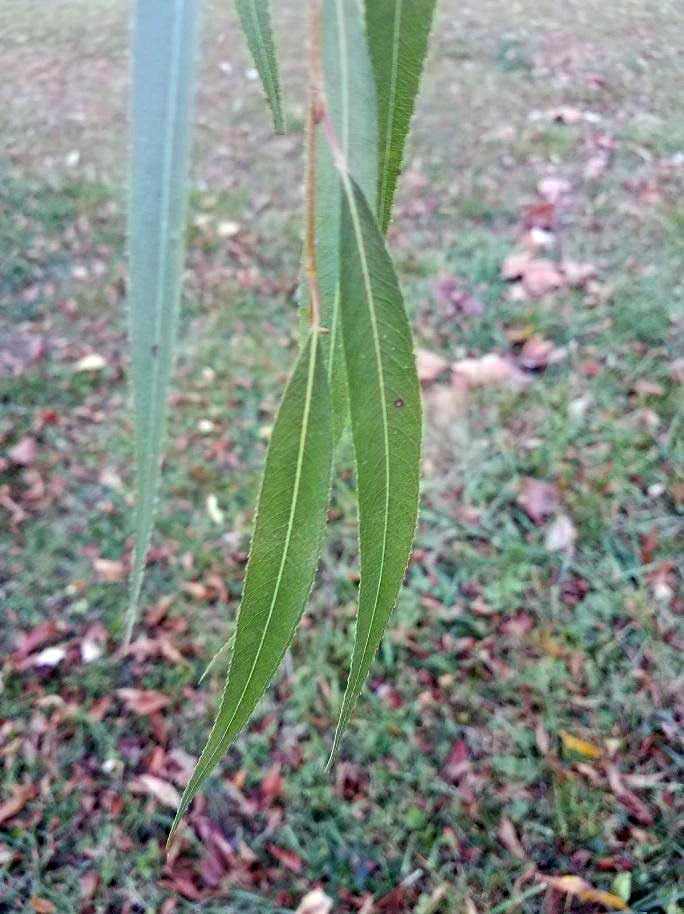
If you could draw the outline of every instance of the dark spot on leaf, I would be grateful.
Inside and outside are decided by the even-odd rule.
[[[400,408],[404,406],[405,404],[404,400],[400,398],[397,398],[394,402],[395,407]]]

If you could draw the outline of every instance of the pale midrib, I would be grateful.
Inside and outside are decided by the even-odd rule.
[[[164,133],[164,155],[162,171],[162,185],[160,229],[160,239],[158,251],[157,294],[155,303],[154,345],[160,346],[162,313],[164,309],[164,282],[169,234],[171,186],[174,150],[173,139],[177,125],[180,59],[182,43],[182,28],[184,0],[175,0],[171,51],[170,72],[166,102],[167,114]],[[151,518],[141,512],[136,539],[136,553],[128,628],[132,628],[133,616],[142,585],[142,571],[148,544]],[[155,454],[154,440],[150,441],[147,437],[142,451],[144,466],[139,469],[138,504],[143,500],[147,506],[154,500],[157,479],[160,475]],[[153,363],[151,400],[152,406],[149,429],[150,434],[160,425],[165,404],[158,402],[162,360],[159,353]],[[174,306],[172,301],[171,308],[172,315]]]
[[[348,685],[333,748],[333,754],[348,720],[354,697],[367,656],[371,633],[378,605],[380,590],[383,579],[388,533],[390,483],[389,432],[387,417],[387,400],[372,286],[363,238],[363,234],[348,174],[343,174],[343,180],[352,218],[360,258],[365,290],[369,309],[381,396],[384,451],[385,459],[385,506],[380,570],[377,587],[364,646],[354,679]]]
[[[269,629],[280,588],[289,550],[300,487],[303,462],[314,384],[315,369],[317,354],[318,336],[314,334],[311,341],[311,352],[304,406],[296,467],[292,501],[281,561],[276,579],[275,588],[268,615],[257,651],[248,677],[232,716],[223,729],[224,733],[214,750],[210,754],[203,765],[197,769],[191,781],[196,784],[200,782],[205,772],[212,767],[217,757],[223,751],[225,738],[241,708],[242,702],[254,676]],[[236,632],[241,618],[238,612]]]
[[[266,49],[266,39],[261,27],[257,5],[257,0],[252,0],[249,4],[252,16],[253,24],[257,38],[257,42],[255,50],[262,63],[262,72],[268,84],[267,91],[275,111],[275,107],[277,103],[278,90],[276,80],[271,67],[271,60]]]
[[[399,39],[403,9],[403,0],[397,0],[394,24],[392,58],[392,71],[388,103],[388,116],[382,174],[382,185],[378,210],[382,221],[386,222],[384,214],[388,189],[391,178],[390,166],[392,145],[392,138],[394,127],[394,117],[396,96],[399,53]]]

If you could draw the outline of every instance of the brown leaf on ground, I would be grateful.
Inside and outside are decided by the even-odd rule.
[[[31,900],[31,909],[38,914],[55,914],[57,909],[54,903],[44,898],[34,896]]]
[[[611,790],[615,796],[630,812],[639,823],[646,826],[652,825],[655,820],[653,814],[643,801],[632,791],[625,785],[623,778],[617,767],[614,763],[606,761],[604,766]]]
[[[26,804],[36,797],[38,793],[37,788],[31,784],[25,785],[16,785],[11,798],[2,804],[0,804],[0,824],[12,819],[22,811]]]
[[[18,661],[23,659],[44,645],[55,639],[61,632],[59,627],[55,621],[47,621],[40,624],[21,637],[16,649],[12,656],[14,660]]]
[[[560,177],[549,176],[540,180],[537,186],[538,193],[552,204],[557,204],[566,195],[570,193],[572,186],[568,180]]]
[[[428,384],[433,382],[450,368],[450,363],[444,358],[436,354],[424,349],[417,349],[416,356],[417,371],[419,379],[423,384]]]
[[[101,580],[107,583],[115,583],[125,580],[127,573],[127,568],[124,562],[119,560],[113,560],[97,557],[92,560],[93,569]]]
[[[171,701],[169,697],[159,692],[152,690],[141,690],[133,688],[122,688],[117,690],[117,693],[129,710],[142,716],[148,716],[154,714],[167,707]]]
[[[322,889],[318,888],[311,891],[304,896],[296,910],[295,914],[331,914],[333,904],[332,900]]]
[[[0,344],[0,377],[19,377],[44,357],[47,350],[44,338],[32,334],[12,333],[4,333]]]
[[[285,867],[292,872],[299,875],[303,870],[303,861],[297,854],[290,850],[281,848],[273,844],[267,844],[267,851]]]
[[[541,524],[559,508],[559,498],[555,484],[529,477],[524,477],[521,483],[520,490],[517,500],[518,505],[523,509],[534,523]]]
[[[544,882],[549,886],[559,892],[575,897],[584,902],[599,904],[609,909],[614,910],[628,911],[629,907],[624,900],[615,894],[596,889],[580,877],[573,875],[565,875],[559,877],[543,876]]]
[[[596,267],[593,264],[580,262],[568,259],[564,259],[561,264],[561,269],[568,285],[572,288],[584,288],[588,282],[596,277],[597,273]]]
[[[37,444],[35,439],[31,436],[25,436],[14,446],[7,452],[10,461],[19,466],[30,466],[35,462],[37,455]]]
[[[517,387],[522,387],[529,383],[530,378],[511,361],[496,353],[489,353],[478,358],[468,358],[457,361],[452,365],[455,381],[472,388],[500,383],[509,383]]]
[[[555,265],[550,261],[541,259],[529,260],[522,275],[523,288],[528,295],[534,298],[539,298],[562,288],[564,284],[563,276]]]
[[[502,817],[497,834],[500,841],[513,856],[520,860],[527,860],[527,855],[519,839],[512,821],[506,817]]]
[[[130,792],[137,794],[142,794],[153,797],[161,804],[175,810],[180,805],[180,794],[173,785],[162,779],[150,774],[143,774],[129,784]]]
[[[548,366],[555,348],[553,342],[544,338],[537,334],[533,334],[525,342],[518,357],[518,361],[521,367],[528,370],[540,370],[544,369]]]
[[[559,514],[550,525],[546,532],[545,539],[545,548],[549,551],[561,551],[569,554],[573,552],[578,533],[576,528],[573,522],[569,516],[565,514]]]

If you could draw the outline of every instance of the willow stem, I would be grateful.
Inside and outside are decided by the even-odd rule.
[[[309,112],[307,138],[306,205],[306,232],[305,236],[306,268],[310,300],[310,320],[312,331],[316,332],[320,331],[320,296],[318,280],[316,248],[316,199],[317,131],[323,112],[322,89],[321,16],[321,0],[310,0],[309,11]]]

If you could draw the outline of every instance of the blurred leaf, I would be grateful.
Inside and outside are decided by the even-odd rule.
[[[437,0],[366,0],[367,33],[374,72],[378,99],[379,145],[379,183],[378,216],[383,232],[387,231],[398,177],[401,169],[406,139],[409,131],[428,45],[428,40]]]
[[[129,214],[130,302],[130,337],[133,394],[135,406],[136,492],[135,545],[126,636],[128,642],[135,620],[151,532],[159,482],[168,388],[173,360],[184,255],[184,231],[186,214],[191,115],[200,0],[175,0],[161,5],[153,0],[138,0],[135,10],[132,105],[132,164]]]
[[[562,729],[559,733],[564,749],[570,751],[588,758],[597,759],[601,758],[603,754],[602,749],[595,744],[589,741],[575,736]]]
[[[319,336],[312,334],[301,352],[283,398],[273,430],[266,462],[241,604],[238,613],[228,674],[217,717],[204,750],[183,795],[171,832],[170,840],[190,802],[247,721],[280,663],[291,641],[312,585],[321,547],[330,482],[332,455],[332,422],[329,393]]]
[[[278,67],[272,29],[269,0],[236,0],[237,9],[245,35],[265,92],[268,103],[271,109],[276,133],[284,133],[284,121]]]
[[[420,390],[410,329],[394,268],[375,218],[359,187],[345,174],[341,175],[344,191],[341,236],[341,315],[349,388],[352,434],[354,444],[359,506],[361,578],[358,615],[351,670],[333,747],[334,755],[351,715],[401,587],[410,554],[418,513],[421,424]]]

